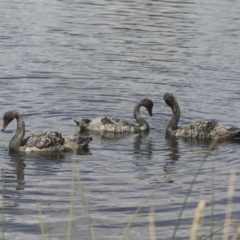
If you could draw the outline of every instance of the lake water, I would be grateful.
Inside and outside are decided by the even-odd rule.
[[[22,1],[2,1],[0,11],[1,78],[0,100],[1,104],[0,116],[10,109],[17,109],[24,115],[26,126],[26,136],[37,131],[58,131],[65,135],[73,135],[78,131],[72,119],[95,118],[108,115],[121,117],[134,122],[132,111],[136,101],[148,97],[154,102],[153,117],[149,117],[145,109],[141,109],[141,113],[150,126],[150,133],[112,136],[108,135],[88,134],[94,137],[88,148],[76,156],[76,169],[88,202],[87,206],[97,239],[120,239],[125,227],[136,209],[161,181],[174,170],[178,170],[149,200],[144,206],[130,228],[127,239],[149,239],[149,212],[153,209],[154,213],[155,233],[158,239],[170,239],[187,192],[194,176],[204,157],[202,150],[210,145],[205,142],[194,142],[165,138],[164,128],[171,115],[171,110],[163,101],[164,92],[171,92],[176,96],[181,108],[181,125],[197,119],[215,119],[226,126],[240,126],[240,84],[239,80],[240,72],[239,64],[240,56],[240,1],[185,1],[109,1],[105,0],[67,1],[28,0]],[[9,154],[8,144],[17,127],[14,121],[0,134],[1,144],[1,181],[3,201],[2,206],[2,223],[5,239],[41,239],[39,207],[42,209],[42,217],[46,239],[66,239],[68,224],[69,204],[71,196],[72,162],[72,155],[52,155],[42,156],[31,154]],[[222,143],[216,145],[207,158],[197,178],[189,197],[175,239],[188,239],[190,229],[198,202],[203,199],[207,201],[204,225],[210,225],[212,191],[214,194],[214,224],[222,223],[225,218],[230,171],[236,170],[236,183],[233,204],[232,217],[239,219],[240,211],[239,201],[240,197],[239,179],[240,159],[240,143]],[[81,190],[78,180],[75,180],[72,239],[90,239],[89,229],[86,223]],[[219,233],[214,239],[220,239],[223,233]],[[214,191],[211,189],[214,175]]]

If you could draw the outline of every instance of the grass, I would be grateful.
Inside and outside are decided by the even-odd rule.
[[[5,230],[4,232],[5,226],[5,200],[4,202],[5,194],[5,171],[3,168],[3,173],[4,175],[2,179],[3,179],[2,186],[2,240],[6,239],[5,238]]]
[[[154,209],[152,209],[154,208],[150,209],[149,218],[148,216],[149,224],[149,234],[150,240],[154,240],[158,239],[156,237],[155,231],[154,216]]]
[[[76,161],[77,148],[74,149],[74,150],[72,166],[72,170],[71,187],[71,194],[70,201],[69,214],[69,218],[67,234],[67,240],[69,240],[71,239],[72,229],[73,210],[74,206],[74,189],[75,183]],[[77,136],[76,142],[78,142],[78,138]]]
[[[197,172],[196,172],[192,181],[189,187],[189,189],[186,195],[182,206],[179,212],[175,226],[172,237],[171,239],[174,240],[176,237],[177,229],[178,229],[181,218],[187,202],[187,200],[191,192],[192,188],[199,173],[211,150],[213,149],[217,141],[216,139],[210,146],[210,147],[203,151],[201,151],[201,153],[204,152],[205,154],[205,156],[199,165]],[[138,214],[142,208],[142,207],[146,205],[146,204],[152,196],[154,196],[161,186],[168,182],[168,181],[172,175],[176,173],[177,171],[170,173],[161,183],[160,183],[156,185],[154,189],[142,202],[136,210],[130,219],[126,227],[123,232],[122,236],[121,236],[120,240],[125,240],[127,236],[127,234],[131,226]],[[188,162],[192,160],[191,158],[190,160],[185,162],[182,166],[181,168],[183,168]],[[178,170],[180,169],[179,167]]]
[[[72,171],[71,190],[71,194],[69,212],[69,216],[68,229],[67,240],[69,240],[71,239],[72,227],[73,211],[74,205],[74,197],[75,181],[77,178],[79,188],[79,192],[82,202],[83,206],[83,210],[86,221],[86,223],[89,229],[91,238],[93,240],[95,240],[95,235],[88,208],[87,206],[88,206],[87,198],[85,193],[83,185],[81,182],[80,174],[79,171],[76,166],[76,162],[77,148],[75,148],[73,156]],[[76,142],[78,142],[78,137],[76,137]]]
[[[42,235],[42,240],[45,240],[45,236],[44,225],[43,221],[42,212],[41,205],[38,206],[39,214],[39,219],[41,230],[41,234],[42,232],[41,237]]]
[[[207,203],[204,199],[200,200],[194,215],[192,226],[189,226],[190,233],[188,239],[193,240],[213,239],[221,231],[223,231],[222,235],[222,239],[225,240],[229,239],[230,235],[230,227],[237,223],[237,219],[231,219],[232,206],[232,202],[234,194],[235,173],[231,173],[229,182],[228,199],[228,203],[226,209],[226,214],[225,221],[214,225],[214,185],[215,181],[214,176],[214,169],[213,167],[212,180],[212,196],[210,208],[211,215],[210,218],[210,225],[204,226],[204,215]],[[75,191],[75,182],[77,181],[79,190],[79,194],[81,198],[83,206],[83,211],[89,231],[90,236],[88,237],[92,240],[96,239],[93,225],[88,207],[87,197],[77,168],[75,163],[76,161],[76,151],[73,156],[72,170],[71,191],[68,228],[67,233],[67,240],[71,240],[72,229],[72,225]],[[196,172],[193,177],[192,181],[186,194],[181,207],[179,211],[171,239],[175,240],[178,232],[179,225],[189,197],[195,182],[210,152],[214,147],[217,141],[215,141],[206,149],[197,155],[204,153],[203,159],[200,163]],[[149,194],[139,205],[128,222],[119,239],[123,240],[127,239],[128,233],[134,221],[141,210],[163,185],[167,183],[172,175],[176,173],[179,169],[184,167],[192,158],[174,172],[165,177],[163,181],[157,184],[153,190]],[[149,215],[149,240],[157,240],[155,231],[154,216],[154,209],[151,209]],[[42,240],[44,240],[44,228],[41,210],[39,207],[40,223],[42,234]],[[231,236],[233,240],[237,239],[240,235],[240,227],[237,225],[235,233]]]
[[[206,205],[206,201],[205,200],[201,200],[198,205],[196,209],[196,210],[192,226],[190,232],[190,239],[193,240],[197,240],[197,232],[200,226],[201,220],[203,213],[204,210]]]
[[[211,220],[212,225],[211,226],[210,230],[207,232],[202,231],[202,233],[198,235],[197,235],[199,227],[202,228],[204,227],[199,225],[201,224],[200,223],[203,219],[203,214],[206,206],[206,202],[203,200],[200,201],[196,210],[191,230],[190,238],[191,240],[202,239],[213,239],[214,235],[218,233],[223,230],[222,239],[224,240],[228,240],[230,237],[230,226],[232,226],[239,221],[237,219],[233,219],[231,218],[232,206],[232,202],[234,194],[235,174],[233,171],[230,176],[229,186],[228,191],[228,203],[226,207],[226,216],[224,222],[220,224],[220,226],[216,225],[216,226],[213,225],[213,221]],[[236,239],[240,236],[238,232],[236,230],[234,234],[231,239]],[[212,215],[211,218],[212,220]]]

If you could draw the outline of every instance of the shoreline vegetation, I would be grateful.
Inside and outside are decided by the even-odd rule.
[[[208,239],[214,240],[216,235],[219,240],[219,234],[221,234],[223,240],[229,240],[227,239],[237,240],[240,236],[240,230],[239,219],[232,218],[232,206],[234,194],[234,189],[236,175],[234,170],[230,173],[229,184],[227,196],[228,199],[225,212],[225,220],[216,224],[214,221],[214,173],[214,166],[212,169],[212,180],[211,184],[212,190],[212,195],[211,202],[208,202],[204,199],[200,199],[194,213],[192,224],[189,228],[189,240]],[[193,188],[198,175],[201,170],[211,151],[216,144],[217,140],[214,140],[210,146],[188,160],[182,163],[180,167],[166,176],[161,182],[156,185],[154,189],[150,191],[149,195],[144,199],[142,201],[129,220],[119,239],[122,240],[126,240],[131,226],[141,210],[163,185],[169,182],[171,176],[178,172],[178,170],[182,168],[195,157],[203,154],[203,158],[200,163],[194,175],[177,216],[171,239],[172,240],[176,240],[181,219],[189,197]],[[87,196],[82,183],[80,173],[76,165],[76,159],[77,149],[75,149],[72,159],[72,170],[71,191],[68,222],[67,233],[67,240],[70,240],[72,235],[72,225],[74,209],[75,185],[77,185],[79,196],[80,196],[83,208],[83,212],[89,232],[89,239],[93,240],[97,240],[95,235],[94,228],[88,206]],[[40,203],[38,206],[39,218],[39,223],[41,230],[41,240],[51,239],[51,234],[46,226],[42,213],[42,207]],[[150,240],[155,240],[159,238],[156,235],[154,217],[155,215],[154,208],[150,208],[148,219],[149,224],[148,228]],[[4,197],[5,184],[3,178],[2,191],[2,239],[5,240],[4,231],[5,220]],[[207,220],[208,224],[204,226],[204,216],[207,211],[211,213]],[[230,227],[233,227],[235,231],[230,232]]]

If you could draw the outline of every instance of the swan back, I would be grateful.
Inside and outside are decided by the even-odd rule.
[[[35,148],[42,149],[53,148],[53,149],[60,146],[64,144],[64,139],[61,134],[62,133],[54,132],[42,132],[42,131],[34,134],[29,137],[23,142],[23,146],[26,148],[37,147]]]
[[[196,121],[192,122],[185,126],[181,127],[179,127],[176,131],[175,135],[181,137],[189,138],[206,139],[210,139],[214,138],[215,129],[217,128],[218,124],[215,120],[198,120],[200,121]]]
[[[86,124],[80,120],[81,121],[74,120],[79,127],[79,132],[81,132],[85,130],[88,130],[96,132],[115,132],[117,133],[136,132],[140,131],[140,128],[133,124],[123,119],[122,119],[115,117],[106,116],[98,119],[89,120],[89,122],[90,123]],[[85,120],[87,119],[82,119]]]

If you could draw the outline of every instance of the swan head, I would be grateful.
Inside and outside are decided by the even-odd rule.
[[[5,129],[11,121],[15,118],[16,118],[17,112],[16,110],[12,110],[5,112],[5,113],[3,117],[3,124],[1,130],[2,131],[6,130]]]
[[[147,110],[150,116],[152,117],[153,116],[152,112],[153,106],[153,102],[149,99],[145,98],[147,99],[143,99],[142,102],[142,106],[144,106]]]
[[[169,93],[165,93],[164,95],[164,99],[167,105],[170,106],[173,112],[176,112],[177,110],[175,103],[175,99],[173,95],[174,94]]]

